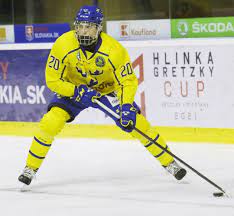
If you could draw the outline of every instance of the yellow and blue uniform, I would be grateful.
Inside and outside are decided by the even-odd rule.
[[[75,36],[75,31],[71,31],[64,34],[57,40],[52,49],[46,66],[46,83],[51,90],[61,95],[69,97],[74,95],[74,87],[83,84],[84,84],[95,89],[103,95],[116,91],[121,103],[133,103],[138,84],[137,79],[132,69],[129,56],[125,48],[118,42],[103,32],[101,33],[94,53],[83,50]]]
[[[137,108],[134,99],[138,84],[137,79],[132,67],[128,53],[124,47],[120,43],[110,36],[103,32],[99,36],[94,52],[90,52],[86,50],[79,44],[74,31],[69,31],[57,39],[52,48],[47,61],[45,74],[47,86],[56,93],[49,106],[49,111],[43,117],[39,125],[39,128],[33,140],[27,159],[27,166],[36,170],[40,167],[42,162],[46,155],[52,143],[54,138],[64,126],[66,122],[72,121],[85,107],[78,105],[71,99],[74,95],[74,91],[76,87],[82,84],[86,85],[91,88],[96,90],[102,94],[102,102],[109,106],[112,110],[117,111],[122,104],[132,104]],[[133,130],[130,134],[139,140],[162,165],[166,166],[173,161],[173,157],[165,152]],[[136,120],[136,127],[163,146],[163,147],[168,148],[166,144],[162,138],[149,123],[142,114],[138,113]],[[113,107],[104,96],[113,93],[118,97],[119,105]],[[115,121],[117,120],[112,117]]]

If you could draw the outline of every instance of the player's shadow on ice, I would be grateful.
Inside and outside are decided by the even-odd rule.
[[[94,176],[82,178],[83,177],[63,180],[61,181],[41,182],[35,181],[36,184],[32,186],[35,189],[51,188],[69,186],[73,185],[80,186],[80,187],[88,184],[93,185],[98,184],[102,185],[106,183],[106,184],[110,184],[110,183],[116,186],[124,187],[133,185],[133,187],[140,184],[147,184],[148,186],[153,185],[151,186],[160,185],[168,185],[181,184],[185,185],[186,184],[190,184],[190,180],[186,179],[188,178],[178,181],[168,174],[170,176],[154,176],[147,174],[149,175],[132,176],[134,175],[128,176]]]
[[[153,183],[148,176],[149,181],[144,183],[148,183],[148,187],[140,187],[145,184],[138,185],[141,177],[142,176],[120,177],[113,177],[109,178],[101,176],[96,177],[71,179],[67,180],[54,182],[54,181],[32,185],[31,190],[25,193],[34,194],[39,194],[47,196],[70,197],[82,199],[99,200],[112,200],[113,202],[120,201],[135,203],[145,203],[173,205],[192,206],[201,207],[230,208],[234,209],[233,199],[225,199],[221,202],[217,199],[209,195],[206,191],[201,191],[203,188],[198,189],[195,195],[189,189],[186,193],[184,190],[183,195],[178,196],[178,186],[184,188],[186,184],[190,184],[186,181],[179,181],[183,185],[178,185],[177,181],[166,180],[162,178]],[[106,183],[113,184],[113,188],[104,190]],[[87,187],[90,185],[96,185],[96,187]],[[153,192],[156,196],[151,196]],[[185,187],[191,187],[191,183],[190,185]],[[172,193],[169,196],[168,193]]]

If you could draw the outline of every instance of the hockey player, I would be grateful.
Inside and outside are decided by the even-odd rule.
[[[29,151],[25,167],[18,180],[24,184],[29,185],[46,156],[51,146],[55,136],[59,133],[64,126],[66,122],[71,122],[83,110],[89,107],[107,112],[93,102],[95,98],[99,100],[122,117],[120,120],[110,116],[122,130],[127,132],[139,140],[154,157],[159,161],[162,166],[178,180],[182,179],[186,174],[186,170],[177,164],[173,157],[133,130],[135,126],[162,146],[169,150],[168,146],[163,139],[140,112],[139,108],[134,101],[134,97],[138,86],[138,82],[133,70],[128,53],[124,47],[117,41],[102,31],[103,15],[101,9],[96,6],[83,6],[78,12],[74,23],[75,29],[64,34],[57,39],[52,48],[47,61],[45,74],[47,85],[55,94],[48,107],[48,112],[44,115],[39,124],[39,128],[34,137]],[[113,98],[117,99],[118,103],[113,103]]]

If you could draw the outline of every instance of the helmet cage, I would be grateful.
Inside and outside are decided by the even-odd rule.
[[[80,44],[81,45],[85,46],[89,46],[96,42],[100,33],[101,33],[102,29],[102,24],[97,24],[92,22],[84,21],[75,21],[74,23],[75,29],[75,33],[78,40]]]

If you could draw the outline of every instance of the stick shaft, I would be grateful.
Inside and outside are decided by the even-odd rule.
[[[155,141],[144,133],[138,129],[136,128],[134,128],[135,130],[136,131],[151,142],[152,142],[160,148],[166,152],[174,158],[176,159],[187,167],[199,176],[218,189],[224,193],[226,192],[219,186],[204,175],[191,166],[183,160],[177,156],[173,153],[169,151]]]
[[[137,128],[135,126],[134,130],[138,132],[140,134],[145,138],[156,145],[161,149],[183,164],[199,176],[212,185],[224,193],[226,193],[223,189],[211,180],[201,173],[195,169],[183,160],[177,156],[173,153],[168,150],[155,141],[147,135]],[[95,102],[101,107],[111,114],[113,116],[118,119],[120,119],[120,116],[108,107],[101,102],[99,100],[95,99]]]

